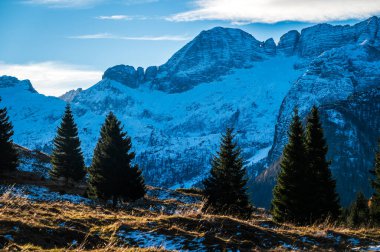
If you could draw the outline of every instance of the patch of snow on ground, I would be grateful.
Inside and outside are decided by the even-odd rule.
[[[61,194],[57,192],[50,192],[47,188],[43,187],[28,185],[22,185],[20,186],[0,186],[0,193],[4,193],[7,192],[14,196],[25,198],[34,201],[66,201],[77,204],[83,203],[86,204],[91,204],[92,200],[83,197],[78,195],[68,194]]]
[[[152,190],[147,190],[147,194],[148,196],[156,198],[160,200],[168,200],[173,199],[182,203],[189,204],[196,203],[200,201],[200,197],[196,197],[182,194],[175,191],[168,189],[160,188],[156,188]]]
[[[271,148],[271,146],[268,146],[268,147],[258,150],[254,156],[247,160],[247,165],[252,165],[260,161],[268,156],[268,153]]]
[[[299,250],[296,246],[288,244],[284,242],[280,242],[282,243],[282,247],[288,249],[293,250],[291,251],[298,250]]]
[[[186,249],[186,251],[207,251],[202,243],[205,238],[195,238],[190,241],[186,240],[186,238],[180,236],[170,237],[154,232],[150,232],[137,230],[128,232],[124,230],[122,230],[117,233],[118,237],[122,239],[126,242],[132,245],[137,244],[141,248],[152,248],[150,247],[162,248],[166,250],[183,250],[184,246],[191,247],[191,249]]]
[[[337,235],[338,236],[334,236],[334,234],[330,232],[326,235],[326,238],[330,239],[334,239],[336,244],[339,244],[341,240],[341,236]]]
[[[8,241],[9,240],[13,241],[14,240],[12,235],[6,234],[8,235],[4,235],[4,239],[5,237]]]
[[[374,246],[362,247],[358,247],[352,249],[355,251],[380,251],[380,245],[372,245]]]
[[[360,240],[356,238],[349,238],[347,241],[351,243],[352,245],[356,246],[360,244]]]

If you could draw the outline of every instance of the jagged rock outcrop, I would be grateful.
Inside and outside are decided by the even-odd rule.
[[[158,68],[155,66],[149,66],[146,70],[145,75],[145,79],[143,80],[147,81],[151,81],[157,76]]]
[[[116,81],[125,85],[132,88],[137,88],[139,85],[144,79],[144,71],[141,67],[137,68],[137,71],[133,66],[123,65],[117,65],[106,70],[102,77],[102,79],[108,79]]]
[[[77,95],[83,91],[83,89],[81,88],[79,88],[75,90],[71,90],[60,96],[59,98],[67,102],[71,102]]]
[[[276,45],[273,39],[274,38],[269,38],[271,39],[266,40],[263,45],[264,46],[264,50],[267,54],[272,56],[276,55]]]
[[[378,17],[373,17],[365,21],[352,26],[348,25],[339,25],[335,26],[328,24],[321,24],[303,29],[299,41],[297,45],[298,49],[298,54],[303,57],[315,57],[328,50],[355,43],[372,42],[378,37],[379,21]]]
[[[281,37],[277,47],[277,51],[287,56],[291,56],[295,54],[299,40],[300,36],[300,34],[298,31],[294,30],[288,32],[282,36]]]
[[[352,26],[348,25],[340,25],[320,24],[303,29],[300,33],[294,30],[287,33],[282,36],[277,47],[277,51],[288,56],[292,55],[296,55],[307,58],[316,57],[328,50],[356,43],[358,44],[363,43],[370,43],[378,45],[379,41],[379,32],[380,21],[378,17],[373,17],[369,19]]]

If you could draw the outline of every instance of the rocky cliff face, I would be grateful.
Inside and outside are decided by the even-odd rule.
[[[339,194],[342,205],[347,206],[352,202],[357,192],[363,192],[369,197],[372,192],[369,181],[372,179],[369,172],[374,166],[374,154],[377,149],[377,141],[380,134],[380,120],[379,116],[380,106],[380,88],[379,87],[370,87],[364,91],[355,92],[345,99],[335,102],[320,105],[321,118],[329,148],[328,157],[331,161],[331,170],[337,182],[337,190]],[[272,191],[280,168],[279,159],[274,162],[256,178],[251,190],[257,205],[264,207],[269,207],[272,196]]]
[[[286,132],[291,119],[291,115],[294,107],[298,107],[300,111],[301,115],[305,115],[314,104],[319,105],[347,99],[351,95],[356,92],[362,91],[372,87],[376,87],[380,85],[380,71],[379,67],[380,61],[380,48],[376,47],[372,44],[362,44],[360,45],[351,45],[328,51],[321,55],[311,62],[306,71],[294,84],[283,101],[280,109],[278,121],[276,127],[276,133],[273,147],[270,153],[268,162],[271,163],[278,159],[281,154],[283,146],[287,140]]]
[[[363,191],[369,195],[370,189],[368,181],[368,171],[373,165],[373,159],[368,153],[374,153],[373,146],[380,135],[378,127],[374,131],[362,129],[360,131],[355,123],[364,124],[370,119],[374,125],[378,125],[380,118],[378,96],[357,96],[361,92],[372,92],[372,89],[380,87],[380,51],[378,33],[378,18],[373,18],[353,26],[340,26],[332,28],[328,25],[321,25],[303,30],[298,45],[298,54],[309,57],[325,48],[330,48],[340,41],[339,45],[344,44],[342,46],[325,51],[310,62],[305,72],[294,84],[282,102],[276,127],[273,145],[267,160],[267,166],[278,162],[283,148],[287,141],[287,132],[290,122],[293,109],[298,106],[301,116],[305,117],[313,104],[325,109],[333,104],[345,104],[349,107],[353,107],[356,103],[364,104],[367,98],[370,102],[365,107],[361,107],[359,113],[370,109],[374,114],[373,118],[358,118],[352,113],[344,116],[339,112],[334,113],[330,110],[323,111],[327,130],[327,138],[330,145],[329,155],[333,160],[331,168],[336,176],[338,188],[343,204],[347,205],[353,197],[357,191]],[[256,203],[268,206],[271,197],[271,193],[279,167],[271,165],[272,171],[267,171],[257,178],[255,187],[266,197],[257,196]],[[309,45],[302,41],[307,38],[312,42],[313,34],[326,34],[329,42],[313,43]],[[329,116],[340,116],[345,125],[338,135],[333,133],[341,125],[330,125]],[[364,139],[363,136],[369,136],[374,140]],[[352,178],[355,171],[359,177]],[[325,40],[324,36],[319,36],[319,40]],[[346,135],[344,139],[341,139],[342,135]],[[354,158],[359,156],[363,158]]]
[[[335,26],[327,24],[319,24],[302,30],[300,34],[298,31],[290,31],[281,37],[278,46],[278,51],[288,55],[293,55],[295,54],[305,58],[317,57],[326,51],[351,44],[371,43],[377,46],[379,42],[380,35],[379,33],[380,21],[378,17],[373,17],[369,19],[352,26],[348,25],[339,25]]]
[[[356,190],[370,191],[364,184],[369,175],[364,173],[370,167],[373,144],[379,132],[370,130],[362,125],[371,122],[371,128],[378,128],[379,115],[377,111],[379,102],[375,91],[380,85],[379,19],[375,17],[353,26],[318,25],[300,31],[291,31],[282,36],[277,46],[271,38],[261,43],[245,31],[218,27],[208,31],[204,31],[175,54],[162,66],[144,69],[121,65],[107,69],[101,81],[83,92],[73,92],[64,96],[64,101],[38,94],[28,81],[9,80],[9,76],[0,78],[0,95],[3,99],[2,105],[8,107],[10,116],[15,126],[15,142],[32,149],[50,152],[55,131],[64,110],[65,101],[71,101],[87,164],[91,163],[92,153],[98,137],[100,128],[108,111],[113,111],[121,120],[132,139],[137,156],[136,161],[142,168],[148,184],[164,186],[191,186],[198,183],[208,171],[210,158],[218,147],[220,134],[227,126],[234,127],[252,180],[258,175],[254,188],[255,201],[265,206],[271,198],[271,189],[275,182],[279,158],[287,138],[286,133],[294,106],[298,106],[303,116],[315,104],[321,106],[327,138],[333,163],[332,167],[344,203],[349,201]]]

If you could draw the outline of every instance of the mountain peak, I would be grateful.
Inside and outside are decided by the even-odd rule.
[[[380,46],[379,18],[375,16],[355,25],[341,25],[319,24],[304,29],[300,32],[292,30],[284,34],[277,45],[271,37],[264,42],[257,40],[250,34],[240,29],[233,28],[217,27],[200,32],[193,40],[189,42],[178,51],[164,64],[158,67],[152,66],[147,68],[145,72],[142,68],[135,68],[131,66],[119,65],[110,68],[104,73],[103,78],[111,79],[124,84],[131,88],[137,88],[143,83],[149,83],[151,88],[171,93],[184,92],[199,84],[213,81],[235,69],[251,68],[257,62],[279,55],[290,56],[299,56],[307,61],[329,50],[352,44],[360,44],[364,43],[376,46]]]
[[[273,44],[267,43],[271,48],[267,54],[264,43],[257,40],[250,34],[239,29],[216,27],[209,30],[203,31],[176,53],[163,65],[159,67],[159,74],[160,78],[155,81],[155,88],[171,92],[179,92],[187,90],[200,83],[204,82],[208,82],[223,75],[227,72],[234,68],[244,68],[251,67],[254,62],[261,61],[269,55],[273,54]]]
[[[33,87],[30,81],[28,80],[20,80],[15,77],[11,76],[3,75],[4,76],[0,76],[0,88],[7,88],[16,87],[20,87],[33,93],[37,93],[37,92]]]
[[[107,69],[103,75],[102,79],[109,79],[114,80],[132,88],[137,88],[144,80],[144,70],[141,66],[136,69],[132,66],[126,65],[117,65],[115,66]]]
[[[76,96],[82,92],[84,90],[81,88],[77,88],[79,89],[74,90],[76,89],[71,90],[60,96],[58,97],[62,100],[68,102],[72,102]]]

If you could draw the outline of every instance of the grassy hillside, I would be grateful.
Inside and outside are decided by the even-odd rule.
[[[80,201],[83,197],[56,193],[42,187],[23,185],[25,186],[2,187],[3,194],[0,198],[0,247],[15,251],[26,250],[42,250],[61,251],[65,250],[128,251],[155,251],[178,250],[203,251],[212,250],[216,251],[235,250],[245,251],[258,250],[280,251],[285,250],[348,250],[353,248],[362,249],[380,244],[380,234],[379,230],[365,228],[354,230],[326,225],[309,227],[297,227],[290,225],[278,225],[263,211],[257,210],[251,220],[244,221],[225,216],[218,216],[201,214],[199,208],[201,203],[196,192],[183,190],[173,191],[157,188],[149,187],[148,196],[133,204],[125,205],[117,209],[101,206],[89,200]]]
[[[325,250],[334,251],[380,249],[380,230],[367,228],[353,229],[328,224],[309,227],[297,227],[289,224],[281,225],[274,222],[269,214],[262,209],[256,209],[252,218],[245,221],[225,216],[201,214],[200,209],[202,204],[199,189],[184,189],[172,190],[147,186],[148,192],[146,197],[132,204],[125,204],[116,209],[102,205],[84,197],[86,188],[84,184],[76,184],[68,187],[46,178],[46,164],[38,171],[27,169],[6,174],[1,174],[0,187],[0,249],[7,249],[13,251],[71,251],[166,251],[170,250],[189,251],[276,251],[291,250],[316,251]],[[22,149],[22,159],[35,164],[44,164],[50,162],[47,155]]]

